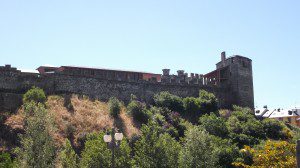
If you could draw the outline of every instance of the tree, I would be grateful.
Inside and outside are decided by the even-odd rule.
[[[251,146],[257,144],[262,140],[266,139],[266,133],[264,132],[264,128],[261,122],[255,118],[254,114],[253,113],[250,109],[246,108],[242,108],[240,107],[234,106],[234,110],[231,114],[226,123],[227,128],[229,132],[229,136],[234,142],[238,143],[238,147],[242,147],[245,145],[249,145]]]
[[[32,87],[32,89],[28,90],[23,96],[23,104],[28,103],[32,101],[38,103],[45,103],[46,99],[46,96],[43,90],[37,87]]]
[[[81,155],[82,157],[80,164],[80,167],[91,168],[99,168],[110,167],[111,165],[111,152],[107,145],[104,141],[103,139],[104,133],[97,134],[93,133],[94,134],[89,134],[85,143],[85,147]]]
[[[97,134],[93,133],[88,135],[87,140],[85,144],[85,148],[82,153],[82,158],[80,163],[80,167],[91,168],[102,168],[111,167],[111,161],[112,153],[108,146],[104,141],[103,139],[104,133],[101,133]],[[121,168],[131,167],[130,166],[130,153],[131,151],[125,138],[121,142],[120,147],[116,149],[115,155],[116,167]]]
[[[109,99],[108,104],[110,115],[116,118],[117,117],[119,116],[121,108],[120,102],[117,98],[113,97]]]
[[[202,115],[201,106],[199,98],[189,97],[187,97],[183,99],[183,107],[184,105],[185,116],[189,118],[189,120],[193,122],[193,123],[197,122],[197,119]]]
[[[205,167],[209,168],[213,168],[217,167],[218,158],[214,150],[214,147],[212,139],[210,135],[204,130],[199,127],[195,126],[187,131],[185,140],[184,141],[184,145],[182,150],[180,154],[179,165],[180,167],[185,168],[191,168],[189,167],[197,168],[201,168]]]
[[[234,145],[230,139],[223,139],[219,137],[213,136],[212,137],[212,142],[214,150],[213,153],[215,153],[217,160],[216,164],[220,167],[226,168],[230,168],[235,167],[231,164],[239,157],[239,149],[235,144]]]
[[[53,132],[54,124],[52,117],[48,113],[43,104],[34,102],[31,102],[24,105],[24,110],[25,114],[24,123],[25,134],[21,136],[21,147],[16,149],[17,159],[20,167],[41,167],[45,168],[50,167],[54,167],[56,153],[56,149],[51,134]]]
[[[251,165],[248,165],[242,162],[240,162],[232,163],[237,167],[274,167],[287,168],[296,167],[296,159],[295,155],[296,151],[296,147],[295,144],[292,144],[285,141],[272,141],[268,140],[263,146],[264,147],[256,149],[248,146],[245,146],[241,151],[242,155],[245,156],[251,155],[251,157],[253,160]]]
[[[130,168],[131,166],[131,158],[130,153],[131,155],[131,149],[126,139],[124,137],[120,144],[119,149],[115,150],[115,154],[116,166],[118,168]]]
[[[182,98],[179,97],[169,93],[170,92],[161,92],[159,93],[154,95],[154,100],[156,105],[160,107],[165,107],[171,110],[172,111],[174,111],[182,113],[184,110]]]
[[[11,158],[10,154],[6,153],[0,153],[0,168],[12,168],[14,167],[13,162]]]
[[[217,117],[214,113],[209,114],[211,115],[206,114],[203,116],[199,118],[199,124],[204,127],[206,131],[212,135],[218,136],[219,137],[224,138],[228,136],[228,130],[226,126],[226,121],[225,119],[221,117]]]
[[[267,137],[276,140],[280,140],[278,139],[286,140],[290,138],[291,138],[287,132],[291,132],[282,122],[275,119],[271,119],[267,118],[269,119],[264,119],[262,122],[263,127]]]
[[[146,105],[143,103],[139,101],[134,100],[130,102],[127,107],[127,113],[131,116],[132,116],[135,121],[138,121],[142,123],[147,123],[150,116],[146,108]]]
[[[203,114],[204,113],[208,114],[212,112],[217,112],[218,108],[218,101],[214,94],[212,93],[210,93],[204,90],[200,90],[199,92],[199,96],[200,110]]]
[[[79,158],[72,147],[70,141],[68,140],[67,139],[63,150],[60,154],[60,159],[59,157],[61,165],[64,168],[76,168],[80,166],[78,166]]]
[[[173,138],[168,134],[163,132],[159,126],[154,123],[150,122],[148,125],[144,125],[141,130],[142,131],[142,135],[139,140],[135,143],[134,152],[133,163],[133,167],[141,167],[146,168],[159,167],[163,168],[172,167],[178,167],[179,152],[181,148],[180,144]]]

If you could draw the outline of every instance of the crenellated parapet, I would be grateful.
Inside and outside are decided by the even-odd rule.
[[[12,109],[22,103],[22,95],[33,86],[43,88],[47,94],[81,94],[102,100],[107,100],[111,97],[116,97],[125,102],[130,101],[130,95],[133,94],[145,101],[152,103],[153,95],[162,91],[167,91],[173,94],[183,97],[191,96],[194,97],[198,96],[200,88],[215,93],[219,101],[220,108],[229,108],[234,104],[243,106],[254,107],[253,85],[252,72],[252,64],[250,59],[242,56],[235,56],[227,58],[224,52],[221,57],[221,62],[217,63],[217,68],[213,71],[205,74],[193,73],[188,74],[183,70],[178,70],[176,74],[170,74],[170,69],[163,69],[161,74],[156,74],[147,72],[143,72],[97,68],[68,66],[54,67],[41,66],[37,69],[39,73],[30,73],[22,72],[16,68],[9,66],[11,65],[0,66],[0,108]]]

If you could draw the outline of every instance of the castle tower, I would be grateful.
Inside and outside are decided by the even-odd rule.
[[[222,52],[221,55],[221,62],[220,62],[216,64],[216,68],[220,70],[222,80],[221,85],[229,87],[232,96],[231,100],[232,104],[237,104],[241,106],[249,107],[253,109],[254,107],[254,96],[253,81],[252,64],[252,60],[243,56],[237,55],[231,56],[233,57],[226,58],[225,52]],[[223,78],[222,76],[223,73]]]

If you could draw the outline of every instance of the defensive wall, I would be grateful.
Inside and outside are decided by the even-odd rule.
[[[192,74],[188,77],[183,71],[179,71],[178,75],[170,75],[168,70],[164,70],[164,74],[160,76],[162,81],[152,80],[147,81],[143,80],[124,80],[106,79],[83,75],[72,75],[64,73],[28,73],[22,72],[8,65],[4,67],[0,68],[0,110],[6,110],[15,111],[22,103],[22,95],[29,89],[34,86],[42,88],[48,95],[55,94],[73,94],[86,95],[93,99],[97,99],[106,101],[111,97],[116,97],[126,103],[128,103],[132,94],[136,95],[140,100],[145,101],[149,103],[153,103],[153,95],[162,91],[167,91],[173,94],[183,97],[193,96],[194,97],[198,96],[200,88],[214,93],[218,99],[220,108],[231,108],[234,104],[242,106],[247,106],[253,108],[254,105],[252,75],[252,69],[251,60],[247,58],[239,56],[235,56],[230,58],[222,60],[217,66],[216,70],[204,75],[197,75]],[[242,66],[246,61],[247,66],[246,69]],[[241,59],[244,63],[237,61]],[[232,58],[237,62],[231,60]]]

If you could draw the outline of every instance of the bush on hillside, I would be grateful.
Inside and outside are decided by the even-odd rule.
[[[203,113],[204,113],[208,114],[212,112],[217,112],[218,108],[218,101],[214,94],[212,93],[210,93],[204,90],[200,90],[199,93],[199,101],[201,109],[199,110]]]
[[[142,123],[147,123],[150,116],[146,108],[146,105],[144,103],[137,101],[132,101],[128,104],[127,109],[127,113],[131,116],[132,116],[135,121],[138,121]]]
[[[10,155],[11,154],[5,153],[0,153],[0,168],[12,168],[14,167],[12,159]]]
[[[183,147],[181,152],[180,154],[179,163],[179,167],[185,168],[198,167],[208,167],[210,168],[217,167],[218,161],[217,153],[215,151],[215,147],[213,143],[212,137],[204,130],[199,127],[192,127],[186,132],[186,136],[183,143]]]
[[[250,161],[251,167],[280,167],[284,168],[297,167],[296,164],[296,145],[288,142],[286,141],[272,141],[268,140],[259,148],[252,148],[248,146],[246,146],[241,150],[242,156],[244,156],[242,161],[240,162],[232,163],[236,167],[250,167],[249,164],[249,158],[251,159]]]
[[[133,167],[178,167],[179,153],[181,149],[180,143],[178,142],[168,134],[164,133],[159,125],[153,122],[149,122],[146,126],[144,124],[141,130],[142,134],[138,141],[135,143],[134,152],[133,163]]]
[[[80,167],[91,168],[112,167],[111,162],[111,155],[112,155],[111,151],[108,146],[108,145],[103,139],[104,133],[100,133],[98,134],[94,133],[87,135],[87,139],[85,143],[85,148],[81,154],[82,158],[81,159],[79,168]],[[130,167],[130,156],[131,150],[125,138],[121,141],[121,143],[119,147],[115,152],[115,167],[118,168],[125,168]]]
[[[61,167],[66,168],[75,168],[79,167],[79,158],[72,147],[72,146],[69,140],[67,139],[65,143],[65,145],[59,156],[59,160],[60,160]]]
[[[32,101],[36,103],[45,103],[46,99],[46,96],[43,90],[37,87],[32,87],[32,89],[28,90],[23,96],[23,101],[24,105],[26,103],[32,102]]]
[[[109,99],[108,103],[109,111],[111,116],[116,118],[117,117],[119,116],[121,109],[121,104],[119,100],[117,98],[113,97]]]
[[[199,117],[204,114],[206,114],[201,111],[201,106],[199,98],[189,97],[187,97],[183,99],[183,102],[185,114],[184,115],[186,119],[187,117],[189,121],[193,123],[196,123]]]
[[[228,133],[228,130],[226,126],[226,120],[224,118],[218,117],[213,113],[212,113],[209,115],[207,114],[199,118],[199,121],[200,125],[204,127],[206,131],[212,135],[214,135],[223,138],[227,137]]]
[[[185,111],[186,114],[189,115],[197,115],[197,113],[200,113],[200,108],[201,108],[199,99],[197,98],[191,97],[187,97],[183,99],[183,103]]]
[[[182,113],[184,109],[183,104],[182,98],[179,97],[169,93],[170,92],[161,92],[159,93],[154,95],[154,100],[156,105],[160,107],[165,107],[171,110],[172,111],[174,111]]]
[[[52,137],[54,130],[55,125],[52,117],[45,108],[45,106],[40,103],[36,104],[36,103],[32,101],[24,105],[28,106],[23,110],[25,111],[24,126],[25,134],[21,136],[21,142],[20,140],[21,147],[16,149],[17,158],[17,162],[19,167],[51,167],[55,165],[56,155],[57,150],[55,144],[53,137]]]

